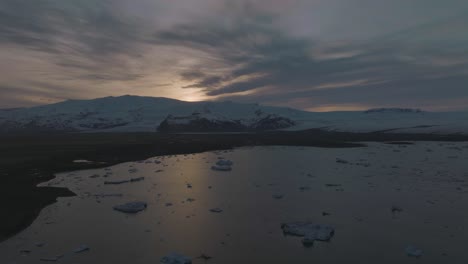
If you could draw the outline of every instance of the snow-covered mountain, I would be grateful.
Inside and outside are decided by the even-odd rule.
[[[128,96],[108,97],[89,100],[70,100],[54,104],[28,108],[10,109],[0,110],[0,131],[45,130],[66,131],[101,132],[141,131],[156,131],[160,124],[165,121],[171,124],[196,120],[215,124],[221,121],[232,122],[254,129],[266,130],[271,129],[301,130],[315,128],[337,131],[362,132],[384,131],[396,133],[400,132],[419,133],[438,133],[442,134],[457,133],[468,134],[468,112],[427,112],[415,109],[386,108],[363,111],[341,112],[309,112],[288,108],[236,103],[228,101],[220,102],[187,102],[164,98]]]
[[[169,115],[180,117],[193,115],[195,113],[200,113],[212,120],[221,119],[232,120],[244,123],[270,115],[274,115],[295,118],[305,114],[301,111],[287,108],[263,106],[256,104],[241,104],[228,101],[222,102],[187,102],[164,98],[128,96],[108,97],[89,100],[69,100],[54,104],[28,108],[0,110],[0,131],[11,131],[28,129],[33,130],[87,131],[156,131],[161,122],[165,120]]]

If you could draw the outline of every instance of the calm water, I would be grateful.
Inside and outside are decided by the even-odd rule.
[[[77,193],[78,197],[64,198],[43,210],[37,220],[26,230],[0,245],[0,263],[40,263],[40,258],[64,255],[57,263],[158,263],[162,256],[175,251],[194,258],[192,263],[205,263],[196,257],[204,254],[214,257],[206,263],[467,263],[468,263],[468,148],[466,143],[434,143],[423,142],[408,146],[400,146],[370,143],[368,148],[330,149],[306,147],[266,147],[242,148],[232,151],[210,152],[198,154],[158,157],[139,162],[124,163],[109,168],[63,173],[44,185],[65,186]],[[284,236],[280,227],[281,222],[306,220],[334,226],[336,231],[330,242],[316,242],[312,248],[304,248],[299,237]],[[113,206],[130,201],[144,201],[148,203],[148,209],[135,215],[129,215],[112,210]],[[217,161],[219,156],[234,161],[232,172],[211,171],[210,167]],[[424,255],[418,259],[407,257],[404,248],[411,244],[424,250]],[[103,185],[104,181],[121,180],[144,176],[143,181],[118,185]],[[77,254],[72,251],[83,243],[89,246],[89,251]],[[402,207],[401,213],[391,213],[392,206]],[[224,211],[216,214],[208,211],[216,206]],[[336,158],[344,159],[350,163],[337,163]],[[273,199],[274,194],[284,195],[283,199]],[[100,196],[117,193],[122,196]],[[41,248],[36,243],[45,243]],[[322,211],[331,214],[323,216]],[[326,184],[341,185],[331,187]]]

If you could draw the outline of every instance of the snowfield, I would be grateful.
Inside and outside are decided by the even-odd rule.
[[[251,127],[256,127],[256,123],[267,116],[279,117],[292,121],[293,125],[282,129],[289,130],[301,130],[317,128],[333,131],[356,132],[371,132],[380,131],[396,133],[425,133],[448,134],[459,133],[468,134],[468,112],[427,112],[416,109],[401,109],[397,108],[381,109],[373,109],[365,111],[331,112],[309,112],[288,108],[236,103],[230,101],[218,102],[187,102],[164,98],[131,96],[127,95],[118,97],[108,97],[89,100],[70,100],[54,104],[28,108],[10,109],[0,110],[0,132],[30,130],[34,131],[41,130],[95,132],[142,132],[157,131],[158,125],[171,115],[174,119],[183,124],[190,121],[177,117],[188,117],[195,114],[200,115],[207,119],[213,118],[213,122],[224,120],[247,124]]]

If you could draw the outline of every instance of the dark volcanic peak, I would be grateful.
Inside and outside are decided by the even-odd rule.
[[[248,131],[271,130],[287,128],[295,125],[294,121],[288,118],[272,114],[260,115],[256,112],[257,116],[252,118],[238,119],[237,120],[218,115],[215,115],[208,113],[203,114],[195,111],[191,116],[175,116],[169,115],[166,119],[162,121],[158,128],[159,131],[164,132],[207,132],[222,131],[226,132],[243,131]]]

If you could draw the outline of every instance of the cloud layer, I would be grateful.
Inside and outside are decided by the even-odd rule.
[[[223,1],[205,0],[181,1],[136,0],[131,2],[122,0],[35,0],[3,0],[0,4],[0,107],[14,107],[36,105],[71,98],[91,98],[103,96],[129,94],[171,97],[184,100],[234,100],[288,106],[314,110],[350,110],[374,107],[416,107],[437,110],[468,110],[468,36],[465,32],[468,25],[468,2],[454,0],[441,2],[436,0],[394,1],[346,0],[288,1]]]

